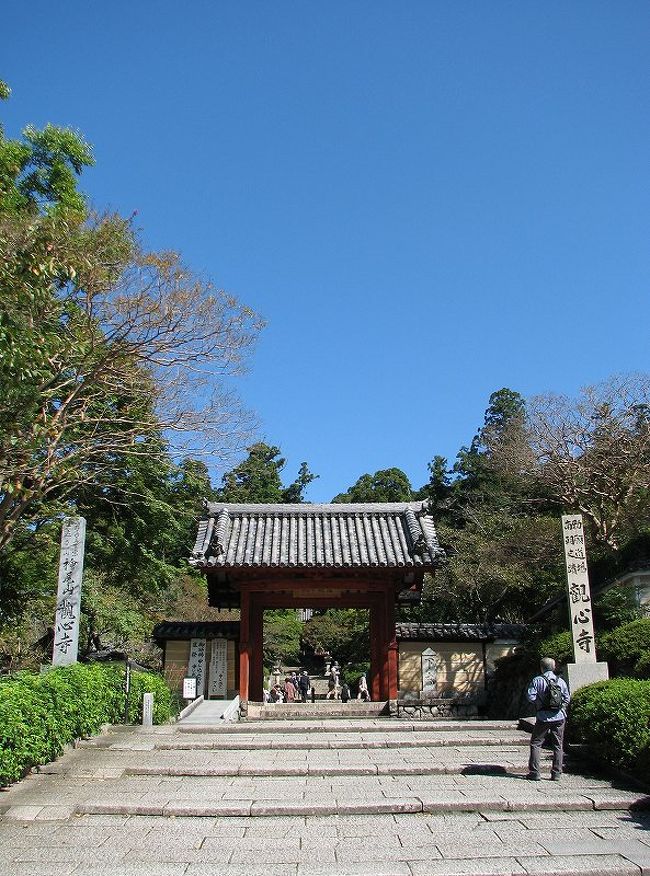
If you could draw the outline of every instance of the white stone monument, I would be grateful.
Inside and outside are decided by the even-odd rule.
[[[606,662],[597,662],[596,657],[592,607],[587,564],[586,545],[582,515],[562,515],[562,528],[567,574],[568,599],[574,652],[574,663],[567,664],[568,685],[572,693],[581,687],[608,678],[608,667]]]
[[[81,593],[85,542],[86,522],[83,517],[70,517],[64,519],[62,531],[55,624],[52,662],[53,666],[66,666],[77,662]]]
[[[429,699],[435,697],[437,692],[437,664],[435,652],[431,648],[427,648],[422,653],[421,659],[422,687],[420,694],[420,699]]]
[[[142,726],[147,727],[152,727],[153,723],[153,715],[154,693],[144,693],[143,696],[142,722]]]

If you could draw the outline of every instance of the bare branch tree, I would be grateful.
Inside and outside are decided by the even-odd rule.
[[[650,487],[650,376],[642,374],[613,377],[602,383],[584,388],[579,399],[574,400],[558,395],[544,395],[533,398],[528,405],[528,434],[539,476],[559,501],[569,509],[579,510],[593,523],[596,535],[601,542],[614,549],[619,547],[621,530],[629,524],[640,504],[647,501],[647,492]]]
[[[154,452],[163,435],[173,452],[221,457],[244,445],[250,436],[252,421],[226,380],[241,371],[261,325],[254,313],[229,295],[187,271],[175,253],[151,254],[141,250],[127,222],[113,216],[96,217],[89,223],[74,226],[42,217],[13,216],[0,218],[0,483],[0,549],[10,540],[17,523],[34,503],[50,496],[69,497],[79,484],[109,484],[117,462],[127,456]]]

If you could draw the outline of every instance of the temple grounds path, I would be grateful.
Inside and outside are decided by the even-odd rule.
[[[528,736],[511,722],[435,722],[370,719],[291,720],[205,725],[193,721],[148,730],[114,727],[0,794],[0,876],[242,876],[429,876],[433,874],[650,874],[650,800],[640,789],[593,774],[571,763],[561,782],[525,780]]]

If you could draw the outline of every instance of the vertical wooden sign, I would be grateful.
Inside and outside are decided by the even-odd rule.
[[[562,515],[562,528],[567,575],[568,599],[574,650],[574,663],[596,663],[594,640],[593,614],[587,565],[586,547],[582,515]]]
[[[190,655],[187,676],[196,678],[196,696],[203,695],[205,686],[206,643],[205,639],[194,638],[190,640]]]
[[[71,517],[64,520],[62,531],[56,611],[52,663],[55,667],[77,663],[81,593],[85,542],[86,522],[83,517]]]
[[[226,697],[227,693],[227,640],[220,638],[212,640],[211,647],[211,653],[209,677],[209,697]]]

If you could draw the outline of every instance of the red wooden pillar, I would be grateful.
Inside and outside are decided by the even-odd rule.
[[[249,696],[250,663],[251,659],[250,626],[250,595],[248,591],[242,589],[241,593],[240,610],[240,631],[239,654],[239,690],[240,700],[248,702]]]
[[[381,645],[382,614],[376,600],[372,600],[369,611],[370,617],[370,655],[371,659],[370,676],[370,693],[372,701],[381,701],[383,688],[382,679],[382,668]]]
[[[386,671],[386,678],[387,686],[385,699],[396,700],[398,696],[398,646],[396,638],[395,621],[395,600],[394,593],[388,589],[385,593],[385,609],[384,613],[385,625]]]
[[[253,593],[251,597],[250,608],[250,641],[251,649],[249,689],[251,702],[262,702],[263,698],[263,610],[258,595]]]

